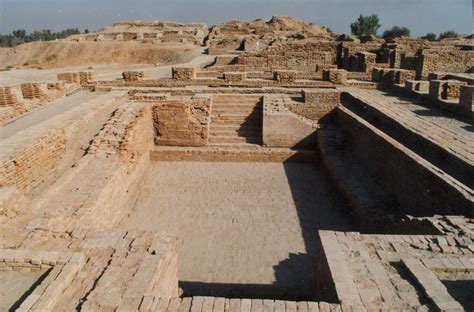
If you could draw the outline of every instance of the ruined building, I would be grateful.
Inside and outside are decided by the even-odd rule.
[[[474,108],[473,39],[463,38],[431,42],[412,38],[381,39],[340,36],[320,27],[285,17],[274,17],[271,21],[229,22],[208,29],[206,25],[163,22],[120,22],[97,33],[70,37],[65,41],[107,41],[161,44],[167,42],[194,44],[201,54],[188,61],[165,66],[143,65],[114,72],[106,67],[83,70],[50,69],[43,75],[53,75],[47,82],[27,76],[20,83],[6,83],[0,87],[0,278],[4,290],[0,294],[0,310],[41,311],[280,312],[355,311],[460,311],[473,309],[474,247]]]

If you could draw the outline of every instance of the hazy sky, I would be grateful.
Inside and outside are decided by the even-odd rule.
[[[28,31],[44,29],[58,30],[78,27],[81,31],[85,29],[96,30],[119,20],[169,20],[185,22],[203,22],[210,25],[231,19],[252,20],[258,18],[270,19],[272,15],[288,15],[326,26],[339,33],[350,32],[350,23],[356,19],[359,14],[378,14],[382,24],[380,32],[395,25],[406,26],[411,29],[413,35],[423,35],[429,32],[437,33],[450,29],[463,33],[472,33],[472,0],[0,0],[0,33],[8,33],[16,29],[24,29]]]

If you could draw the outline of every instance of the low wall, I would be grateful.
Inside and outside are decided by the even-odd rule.
[[[16,148],[10,148],[8,154],[4,153],[0,161],[0,187],[9,187],[13,186],[22,191],[25,195],[32,196],[39,193],[43,188],[52,183],[84,155],[83,147],[88,145],[90,141],[110,116],[111,112],[118,106],[118,101],[115,97],[118,93],[110,94],[111,99],[100,98],[84,104],[76,111],[70,111],[47,121],[51,126],[51,130],[44,132],[44,124],[38,124],[4,140],[2,144],[6,147],[11,147],[13,143]],[[83,114],[79,117],[79,110]],[[38,135],[41,131],[45,134]]]
[[[402,212],[416,216],[431,216],[435,214],[461,214],[472,217],[472,194],[449,176],[441,172],[435,167],[409,149],[347,109],[343,107],[336,110],[336,124],[350,135],[349,144],[355,159],[388,191],[394,195]]]
[[[188,100],[172,100],[157,102],[153,109],[153,118],[157,135],[155,141],[157,145],[184,146],[203,146],[207,145],[209,134],[210,111],[211,101],[211,97],[195,97]]]

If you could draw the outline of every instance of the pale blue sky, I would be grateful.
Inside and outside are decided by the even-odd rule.
[[[378,14],[382,23],[381,31],[396,25],[407,26],[415,36],[433,32],[437,33],[450,29],[467,34],[472,32],[472,0],[0,0],[0,33],[8,33],[16,29],[24,29],[28,31],[44,29],[51,29],[55,31],[67,28],[78,27],[81,31],[85,29],[95,30],[108,25],[117,20],[170,20],[184,22],[203,22],[210,25],[231,19],[252,20],[258,18],[270,19],[272,15],[288,15],[329,27],[337,33],[350,32],[350,23],[356,19],[359,14]]]

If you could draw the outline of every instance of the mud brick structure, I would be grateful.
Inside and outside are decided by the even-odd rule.
[[[446,100],[457,99],[460,97],[460,88],[463,86],[467,86],[467,83],[465,82],[454,80],[430,80],[430,84],[429,91],[430,96],[433,100],[444,99]]]
[[[172,70],[172,75],[173,79],[175,79],[179,81],[188,81],[196,78],[196,68],[194,67],[173,67]]]
[[[80,85],[84,85],[94,80],[96,80],[97,74],[96,72],[92,71],[89,71],[85,72],[72,72],[60,73],[57,75],[57,79],[61,81],[65,81],[67,83],[79,83]]]
[[[122,73],[123,79],[126,81],[141,81],[147,78],[146,74],[144,72],[140,71],[128,71]]]
[[[406,88],[413,91],[418,91],[426,93],[429,92],[429,83],[428,81],[410,80],[405,80],[405,88]]]
[[[460,101],[459,103],[462,109],[469,118],[469,115],[472,119],[473,115],[474,109],[473,95],[474,87],[472,86],[461,86],[460,89]]]
[[[118,22],[95,33],[72,36],[62,40],[81,47],[91,40],[97,49],[105,43],[121,47],[120,61],[131,44],[139,49],[173,47],[170,59],[160,66],[150,54],[142,64],[100,65],[97,72],[54,68],[40,72],[18,69],[2,72],[2,80],[9,83],[0,87],[0,282],[0,310],[26,311],[281,312],[383,311],[472,311],[474,264],[474,163],[473,108],[472,37],[433,41],[414,38],[383,39],[372,36],[337,35],[325,28],[284,16],[248,22],[232,21],[213,26],[155,21]]]
[[[17,107],[21,106],[20,99],[21,97],[22,99],[22,94],[21,87],[17,86],[6,86],[0,88],[0,106],[5,107]]]
[[[323,73],[323,78],[324,80],[332,82],[332,83],[344,85],[347,84],[347,71],[343,69],[330,69],[328,70],[324,70]]]
[[[289,83],[294,82],[297,78],[297,72],[292,70],[275,70],[274,73],[274,80],[276,80],[278,82],[285,83]]]
[[[21,88],[23,96],[24,99],[45,99],[46,97],[47,84],[45,83],[40,84],[38,83],[29,83],[25,84],[21,84]]]
[[[186,101],[164,101],[153,107],[153,115],[157,136],[155,140],[158,145],[197,146],[206,146],[209,134],[209,115],[210,101],[207,99],[201,99],[197,98]]]
[[[242,81],[246,79],[247,77],[247,73],[245,72],[224,72],[223,75],[224,80],[228,81],[229,82],[233,82]]]

